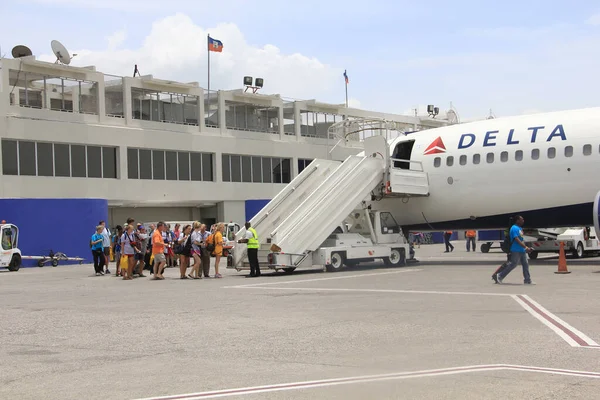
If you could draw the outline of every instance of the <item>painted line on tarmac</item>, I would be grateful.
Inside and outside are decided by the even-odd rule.
[[[268,287],[254,286],[250,287],[246,286],[235,286],[229,288],[244,289],[280,290],[316,291],[315,292],[323,291],[328,292],[343,292],[388,293],[417,294],[453,295],[464,295],[485,296],[508,297],[513,296],[513,294],[501,293],[462,292],[442,291],[407,290],[395,289],[370,289],[348,288],[322,288],[274,287]]]
[[[227,389],[169,396],[147,398],[138,400],[190,400],[248,395],[271,392],[296,390],[352,384],[376,382],[405,379],[461,374],[465,373],[510,370],[508,371],[531,372],[599,379],[600,373],[591,371],[583,371],[516,365],[493,364],[489,365],[479,365],[407,372],[339,378],[310,381],[286,383],[249,387]]]
[[[526,295],[521,294],[519,295],[512,295],[511,297],[533,316],[556,333],[558,335],[573,347],[585,347],[600,348],[600,345],[583,333],[570,325],[555,315],[550,312],[538,303]]]
[[[223,288],[240,288],[255,287],[269,285],[291,284],[298,283],[311,282],[331,280],[335,280],[355,278],[384,275],[404,273],[415,272],[421,271],[424,269],[403,269],[399,270],[384,272],[380,272],[363,274],[349,275],[343,275],[331,277],[310,279],[299,280],[268,282],[264,282],[260,283],[243,285],[229,286]]]

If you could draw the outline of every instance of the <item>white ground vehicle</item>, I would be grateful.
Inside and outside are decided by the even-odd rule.
[[[275,252],[269,254],[268,261],[269,268],[280,269],[288,269],[304,266],[312,267],[316,265],[323,266],[330,272],[339,271],[344,265],[353,266],[363,262],[370,262],[381,258],[387,266],[404,266],[410,253],[408,240],[404,236],[400,227],[389,212],[373,211],[366,209],[361,211],[357,211],[350,216],[356,221],[349,227],[349,232],[341,233],[335,232],[315,251],[298,254],[291,254]]]
[[[531,259],[536,259],[539,253],[558,253],[560,249],[560,242],[564,243],[565,252],[570,252],[574,258],[580,258],[588,254],[600,252],[600,243],[598,239],[594,228],[588,227],[575,227],[562,230],[562,233],[552,236],[548,235],[544,237],[539,237],[538,240],[530,241],[526,241],[527,246],[531,247],[535,250],[529,254]]]
[[[7,268],[11,271],[18,271],[21,266],[22,260],[21,252],[18,248],[18,226],[11,224],[0,224],[1,238],[1,244],[2,250],[0,254],[0,267]]]

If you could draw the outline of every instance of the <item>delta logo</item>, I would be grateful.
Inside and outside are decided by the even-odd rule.
[[[426,149],[424,153],[424,155],[438,154],[446,152],[446,148],[443,142],[441,137],[439,137],[433,141]]]

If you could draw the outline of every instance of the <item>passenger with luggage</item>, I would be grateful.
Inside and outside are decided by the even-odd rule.
[[[519,215],[514,218],[514,225],[510,228],[509,233],[505,240],[510,243],[508,258],[508,261],[498,268],[492,276],[492,279],[498,284],[502,284],[507,275],[520,263],[521,263],[523,269],[524,283],[530,285],[532,284],[527,257],[527,253],[530,253],[533,249],[529,248],[524,242],[523,233],[524,218]]]

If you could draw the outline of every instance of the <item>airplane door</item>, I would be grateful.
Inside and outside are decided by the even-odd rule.
[[[408,140],[397,143],[392,154],[392,158],[395,159],[394,164],[394,168],[406,169],[410,169],[410,162],[413,148],[415,141],[414,139],[412,140]],[[405,160],[403,161],[396,161],[398,160]]]
[[[593,214],[594,226],[597,238],[600,234],[600,192],[598,192],[595,198],[593,206]]]

